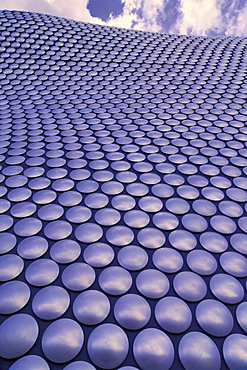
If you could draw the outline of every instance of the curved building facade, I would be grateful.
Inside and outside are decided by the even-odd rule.
[[[247,58],[247,38],[213,38],[169,35],[129,30],[89,24],[42,14],[14,11],[0,11],[0,228],[0,366],[2,370],[91,370],[95,369],[148,370],[247,369],[247,304],[246,300],[247,252],[247,125]]]

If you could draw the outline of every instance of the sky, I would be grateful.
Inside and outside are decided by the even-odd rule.
[[[203,36],[232,36],[247,37],[247,0],[0,0],[0,9],[22,10],[49,14],[81,21],[125,28],[170,34],[177,34]]]

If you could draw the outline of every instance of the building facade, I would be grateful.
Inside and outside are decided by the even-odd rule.
[[[0,16],[0,232],[0,357],[1,369],[67,369],[126,369],[156,370],[241,369],[247,368],[247,304],[246,300],[247,252],[247,158],[247,77],[247,38],[213,38],[169,35],[123,29],[83,23],[42,14],[13,11],[1,11]]]

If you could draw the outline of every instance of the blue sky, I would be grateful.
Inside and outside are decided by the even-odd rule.
[[[0,0],[0,9],[12,9],[39,12],[50,14],[82,21],[134,29],[173,34],[177,34],[215,36],[236,36],[247,37],[247,0]]]

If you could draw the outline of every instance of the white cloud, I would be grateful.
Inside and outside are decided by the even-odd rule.
[[[40,1],[34,3],[32,0],[0,0],[0,6],[3,11],[3,9],[14,10],[18,10],[38,12],[52,12],[52,10],[53,10],[48,1],[44,0],[38,0]]]
[[[240,13],[238,18],[237,20],[239,36],[247,36],[247,8],[242,12]]]
[[[124,0],[123,14],[115,18],[111,17],[108,22],[103,22],[100,18],[92,17],[87,7],[89,0],[9,0],[0,0],[0,8],[3,9],[31,11],[45,13],[87,22],[127,28],[131,28],[134,21],[135,25],[135,29],[157,32],[162,31],[161,27],[157,23],[157,17],[159,12],[163,7],[163,0]],[[142,17],[139,17],[136,12],[137,9],[141,10]]]
[[[138,0],[125,0],[124,3],[123,14],[122,14],[116,18],[112,18],[106,23],[111,26],[116,26],[126,28],[130,28],[134,22],[134,29],[156,32],[162,32],[162,27],[158,24],[157,20],[159,13],[164,7],[164,0],[142,0],[144,1]],[[141,11],[142,17],[138,16],[137,10]],[[135,12],[132,11],[135,10]]]
[[[89,0],[36,0],[0,0],[0,9],[27,11],[45,13],[62,17],[94,23],[104,23],[98,18],[92,17],[89,11],[86,7]]]
[[[221,27],[221,12],[217,4],[217,0],[181,0],[181,9],[183,16],[178,25],[177,25],[181,34],[186,34],[190,32],[195,35],[206,35],[208,30],[212,28],[217,28]]]
[[[247,36],[247,3],[245,9],[240,9],[236,0],[230,0],[228,4],[225,0],[181,0],[181,7],[182,17],[177,24],[178,29],[180,34],[204,35],[205,36],[212,33],[224,36]]]
[[[247,37],[247,6],[246,9],[241,10],[243,11],[240,11],[236,19],[231,19],[233,18],[229,17],[226,31],[226,35],[229,36],[233,36],[231,35],[242,37]]]
[[[214,33],[219,35],[238,36],[247,36],[247,7],[239,11],[238,0],[230,0],[229,5],[226,0],[180,0],[180,6],[175,7],[176,1],[174,1],[174,14],[180,14],[178,18],[175,16],[174,21],[169,20],[170,27],[169,31],[164,24],[162,29],[162,17],[165,7],[169,0],[123,0],[123,13],[117,17],[110,16],[110,18],[107,22],[103,22],[100,18],[92,17],[87,7],[89,0],[0,0],[0,9],[12,9],[30,11],[44,13],[87,22],[127,28],[157,32],[162,32],[166,28],[166,32],[172,32],[180,34],[206,35]],[[222,11],[224,5],[224,15]]]
[[[101,19],[96,17],[92,17],[88,9],[87,8],[88,0],[73,0],[67,1],[69,0],[43,0],[45,1],[49,1],[50,5],[53,9],[54,14],[58,16],[64,17],[70,19],[87,22],[91,23],[104,24],[104,23]]]

